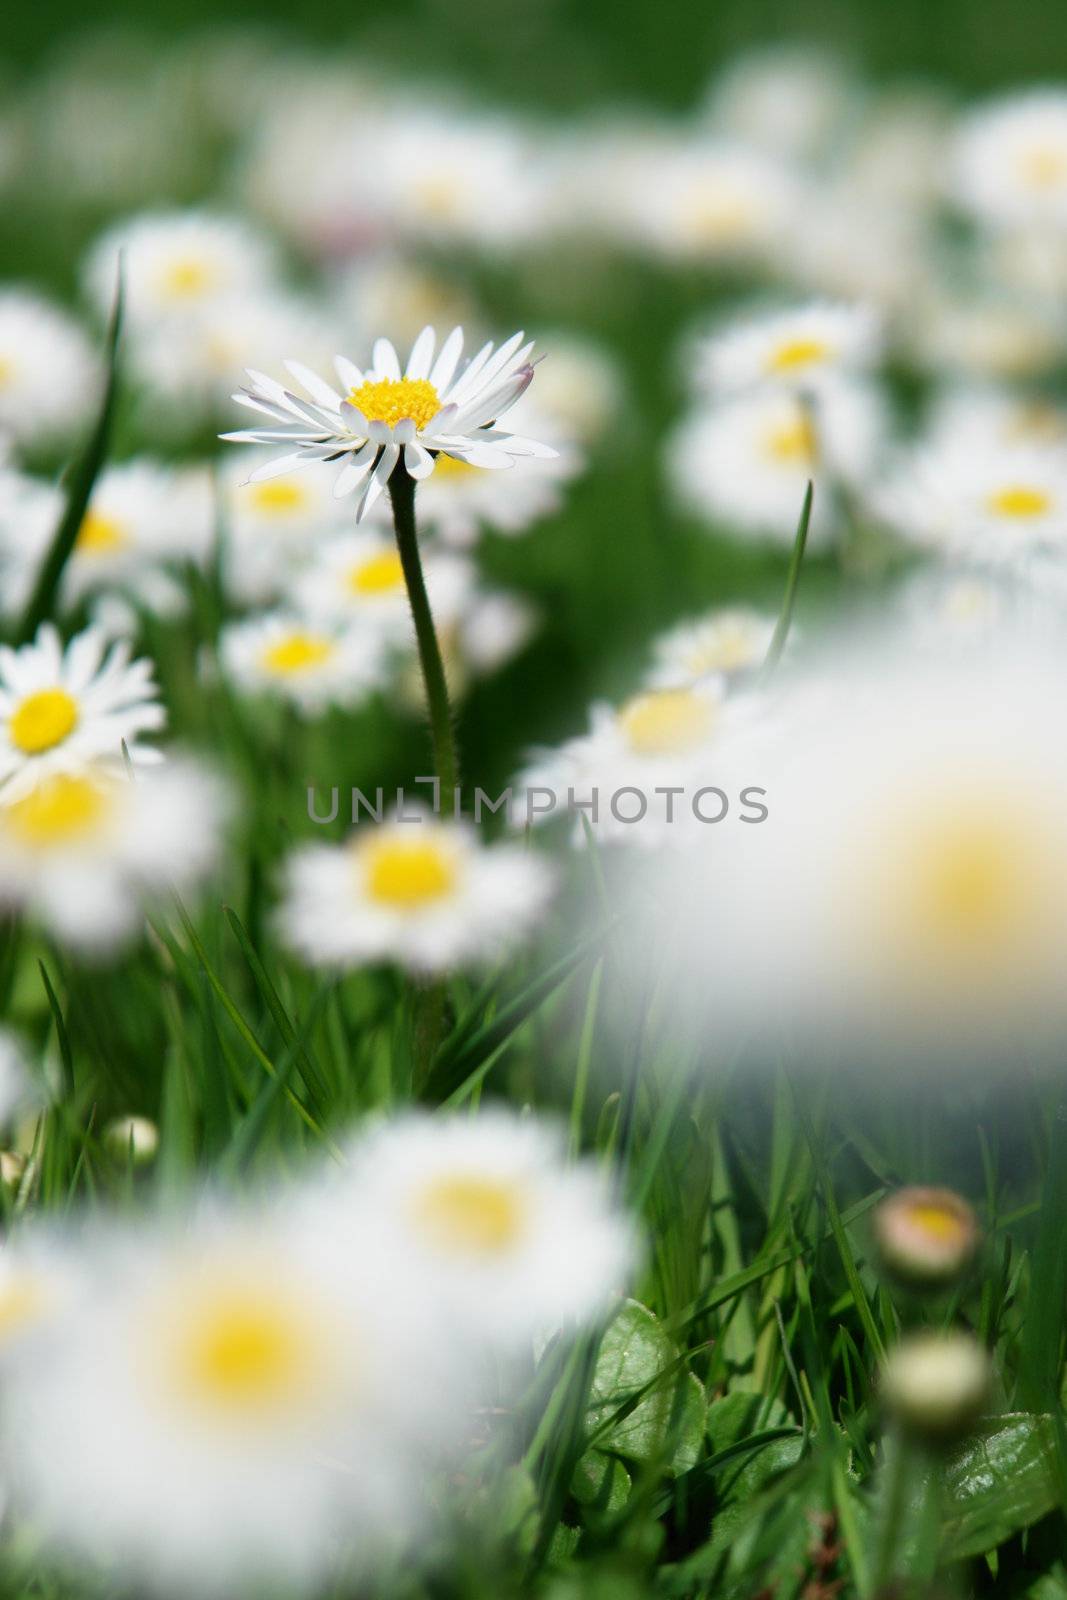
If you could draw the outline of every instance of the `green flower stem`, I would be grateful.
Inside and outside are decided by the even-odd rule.
[[[397,545],[416,633],[418,650],[428,709],[436,772],[440,787],[440,808],[443,815],[452,816],[458,781],[458,767],[451,711],[443,662],[427,594],[418,545],[415,515],[415,483],[401,459],[390,477],[389,486]]]

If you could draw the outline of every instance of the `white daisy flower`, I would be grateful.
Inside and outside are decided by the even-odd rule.
[[[1067,452],[1061,447],[1026,445],[992,447],[977,454],[964,439],[957,444],[948,442],[939,449],[919,450],[907,457],[876,502],[886,521],[906,537],[949,557],[975,563],[1020,567],[1035,554],[1067,554]]]
[[[0,435],[6,434],[22,445],[67,435],[72,426],[79,428],[95,400],[100,374],[99,364],[86,335],[70,316],[31,290],[15,287],[0,289]],[[115,282],[113,277],[108,288],[108,301],[114,297]]]
[[[411,1113],[379,1128],[350,1148],[350,1168],[339,1184],[338,1205],[375,1218],[385,1250],[409,1262],[461,1340],[507,1353],[528,1349],[536,1336],[597,1322],[625,1290],[637,1260],[634,1226],[610,1201],[604,1174],[590,1164],[568,1165],[558,1130],[532,1118],[493,1109],[471,1116],[442,1118]]]
[[[929,1444],[942,1447],[959,1441],[973,1428],[990,1402],[994,1369],[987,1348],[969,1332],[953,1329],[921,1329],[910,1333],[888,1352],[880,1377],[881,1396],[894,1421],[906,1432]]]
[[[486,964],[531,930],[543,913],[551,891],[552,875],[544,861],[517,845],[481,846],[472,830],[458,823],[422,815],[414,822],[395,820],[357,828],[346,845],[304,845],[289,858],[279,924],[280,937],[310,965],[344,969],[391,960],[417,973],[441,972]]]
[[[21,616],[29,599],[41,560],[53,539],[65,509],[66,499],[58,485],[22,473],[0,462],[0,613],[11,619]]]
[[[603,346],[592,340],[568,332],[552,332],[544,339],[552,356],[538,370],[536,390],[529,390],[515,402],[510,413],[513,424],[536,437],[544,437],[561,448],[594,444],[616,424],[624,401],[624,383],[618,362]]]
[[[204,469],[167,467],[144,457],[107,468],[97,479],[63,579],[62,596],[68,605],[97,590],[119,590],[164,615],[184,610],[185,592],[170,569],[184,563],[205,564],[214,539],[215,515],[210,477]]]
[[[227,593],[240,604],[259,604],[286,594],[294,575],[323,540],[335,535],[351,519],[344,506],[333,495],[325,475],[299,472],[277,476],[265,481],[249,482],[249,474],[262,459],[258,449],[235,451],[221,465],[224,495],[222,560],[223,580]]]
[[[716,396],[762,387],[774,387],[811,392],[819,391],[829,380],[856,375],[869,369],[880,357],[881,337],[877,315],[869,307],[817,302],[731,324],[702,340],[693,354],[697,386]]]
[[[511,538],[525,533],[531,525],[556,513],[561,507],[563,485],[580,471],[581,457],[556,434],[554,440],[559,450],[553,460],[518,459],[506,475],[485,469],[455,457],[439,454],[434,471],[419,490],[418,511],[419,526],[457,548],[471,548],[485,529]],[[528,413],[524,425],[533,427],[541,437],[553,436],[552,423]]]
[[[210,304],[269,289],[274,271],[274,253],[263,237],[247,224],[235,218],[194,210],[137,214],[107,231],[93,246],[84,268],[87,293],[102,312],[107,310],[113,299],[120,255],[123,266],[124,305],[131,329],[150,326],[163,317],[187,321]]]
[[[92,1267],[91,1281],[59,1324],[13,1350],[8,1377],[18,1402],[4,1412],[5,1482],[46,1540],[68,1558],[113,1571],[116,1561],[140,1588],[219,1594],[264,1585],[300,1589],[323,1582],[338,1559],[382,1553],[417,1521],[421,1485],[451,1417],[448,1363],[428,1306],[353,1220],[340,1248],[329,1217],[298,1204],[295,1214],[201,1215],[190,1223],[83,1236],[81,1251]]]
[[[776,626],[775,618],[748,608],[723,608],[677,626],[653,642],[653,664],[648,681],[650,687],[687,687],[710,675],[728,678],[758,670],[765,661]]]
[[[23,910],[64,943],[76,947],[85,959],[104,955],[136,934],[146,903],[163,902],[170,891],[194,889],[216,865],[225,797],[215,779],[194,765],[171,762],[131,778],[96,764],[51,771],[32,788],[9,801],[6,788],[0,808],[0,902]]]
[[[531,382],[534,370],[527,360],[533,348],[517,333],[496,351],[490,342],[459,370],[464,333],[456,327],[435,356],[436,336],[431,326],[421,332],[403,369],[391,341],[380,338],[374,345],[372,369],[364,373],[345,357],[336,357],[335,368],[346,393],[340,394],[300,363],[289,362],[287,367],[311,399],[306,400],[261,373],[249,370],[252,384],[233,399],[270,419],[275,426],[225,434],[231,441],[291,446],[287,453],[252,473],[253,482],[315,462],[343,460],[333,488],[339,496],[360,488],[357,522],[385,487],[403,453],[404,467],[416,481],[430,476],[441,453],[483,468],[506,468],[521,456],[554,457],[552,448],[494,426]]]
[[[15,1352],[46,1334],[49,1327],[68,1312],[83,1284],[81,1267],[76,1254],[63,1239],[46,1230],[24,1225],[6,1237],[0,1249],[0,1362],[9,1361]]]
[[[982,222],[996,227],[1020,228],[1034,225],[1060,230],[1067,229],[1067,92],[1058,87],[1034,89],[1000,98],[971,113],[960,126],[950,158],[949,190],[958,203]]]
[[[77,771],[88,762],[103,759],[121,769],[123,741],[132,763],[159,761],[159,753],[140,741],[143,734],[161,729],[166,715],[159,702],[151,662],[144,658],[131,662],[129,646],[120,641],[109,649],[101,631],[92,627],[75,636],[64,649],[55,627],[42,623],[34,641],[16,649],[0,645],[0,795],[5,803],[25,793],[44,777]]]
[[[412,343],[426,324],[434,326],[475,325],[478,311],[468,294],[429,263],[394,249],[382,248],[360,254],[338,279],[335,290],[337,316],[370,345],[378,330],[385,328],[397,343]]]
[[[275,611],[226,625],[219,636],[218,657],[223,673],[246,694],[268,694],[289,701],[307,716],[321,715],[330,705],[352,707],[364,701],[382,683],[384,675],[383,640],[373,632],[284,611]]]
[[[787,237],[797,202],[797,188],[784,165],[767,156],[735,144],[685,141],[670,149],[647,148],[647,170],[630,171],[628,214],[623,213],[623,225],[637,242],[669,258],[696,261],[736,262],[769,257],[775,246]]]
[[[825,153],[830,140],[855,109],[858,88],[834,54],[810,46],[774,45],[742,53],[716,78],[708,98],[708,113],[713,123],[725,134],[751,147],[768,149],[792,161]]]
[[[340,535],[322,546],[312,563],[295,579],[294,594],[298,607],[309,616],[376,630],[383,639],[403,646],[413,641],[413,623],[402,566],[392,531],[366,531]],[[424,578],[436,629],[447,629],[461,612],[476,580],[471,563],[446,551],[429,548],[422,559]]]
[[[919,367],[943,380],[946,374],[976,381],[998,383],[1047,376],[1057,368],[1067,349],[1067,325],[1060,309],[1031,296],[1025,297],[997,290],[968,295],[938,293],[916,299],[900,329],[909,355]]]
[[[948,388],[935,396],[927,414],[926,427],[927,440],[931,450],[954,449],[981,454],[991,450],[998,454],[1005,448],[1067,446],[1067,409],[1044,397],[1016,393],[1005,388],[987,387]]]
[[[750,534],[789,547],[793,542],[808,480],[815,482],[815,492],[809,537],[813,549],[828,544],[841,521],[834,488],[840,484],[860,489],[879,462],[888,423],[880,397],[866,386],[837,384],[824,388],[813,405],[785,392],[764,392],[698,408],[683,419],[667,441],[665,470],[671,491],[683,505],[723,533]]]

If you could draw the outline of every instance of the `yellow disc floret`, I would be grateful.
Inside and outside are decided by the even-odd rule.
[[[404,580],[402,565],[398,553],[385,551],[353,566],[348,574],[347,582],[350,589],[354,594],[362,596],[376,596],[397,592],[403,588]]]
[[[303,484],[284,477],[248,486],[249,500],[258,512],[270,515],[284,515],[301,509],[307,502],[307,492]]]
[[[38,691],[28,696],[18,705],[9,723],[9,735],[12,743],[25,754],[38,754],[61,744],[76,727],[79,719],[78,705],[71,695],[58,687]]]
[[[817,463],[818,449],[817,431],[810,417],[800,413],[796,419],[770,429],[765,436],[765,451],[773,460],[792,465],[813,466]]]
[[[832,352],[825,340],[814,336],[800,337],[785,340],[774,349],[767,362],[768,371],[775,373],[787,373],[796,372],[826,361]]]
[[[381,422],[391,427],[405,420],[412,420],[418,429],[425,428],[441,410],[441,401],[435,386],[426,379],[368,379],[349,392],[348,399],[370,422]]]
[[[130,542],[125,528],[119,521],[90,509],[83,519],[76,538],[76,547],[78,551],[91,554],[112,552],[122,548]]]
[[[251,1286],[221,1284],[198,1292],[180,1330],[177,1354],[178,1376],[183,1392],[207,1408],[247,1419],[285,1409],[302,1399],[315,1384],[315,1365],[320,1343],[310,1322],[298,1303],[264,1283]]]
[[[0,810],[0,822],[24,845],[37,850],[66,844],[93,832],[109,813],[109,792],[99,783],[82,776],[65,774],[56,776],[43,782],[23,798]]]
[[[1004,518],[1028,520],[1040,517],[1048,513],[1052,507],[1052,500],[1048,492],[1042,489],[1022,484],[1012,484],[992,493],[988,498],[988,510],[995,515]]]
[[[489,1256],[502,1254],[515,1245],[522,1233],[525,1217],[523,1199],[514,1181],[475,1174],[456,1174],[439,1177],[422,1191],[417,1204],[418,1220],[436,1244],[452,1251],[470,1255]]]
[[[405,911],[418,910],[448,897],[455,887],[457,879],[457,866],[454,856],[446,847],[424,839],[407,839],[385,836],[368,847],[364,852],[365,887],[371,898],[385,907]]]
[[[211,263],[194,257],[174,259],[162,273],[162,287],[167,296],[177,299],[192,299],[202,295],[213,286],[216,275]]]
[[[713,705],[706,697],[686,689],[647,691],[628,702],[618,714],[618,724],[629,746],[637,755],[650,756],[682,754],[700,747],[708,738],[713,730],[715,718]]]
[[[1050,190],[1063,185],[1067,179],[1067,150],[1057,147],[1036,145],[1025,151],[1020,160],[1021,173],[1026,184],[1036,190]]]
[[[272,644],[263,653],[262,664],[268,672],[283,676],[300,674],[322,665],[335,653],[336,643],[328,637],[304,632],[294,632]]]

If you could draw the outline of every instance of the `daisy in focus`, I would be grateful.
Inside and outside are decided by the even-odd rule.
[[[391,960],[419,975],[480,966],[496,960],[535,928],[547,907],[554,879],[548,864],[525,849],[509,844],[484,847],[467,826],[422,814],[417,821],[387,821],[359,826],[344,845],[311,844],[294,851],[286,865],[284,893],[277,920],[281,939],[308,964],[341,970]]]
[[[655,688],[689,686],[709,676],[736,677],[759,670],[766,659],[777,620],[747,607],[714,610],[702,618],[682,623],[653,642],[653,664],[648,679],[649,686]]]
[[[0,436],[9,435],[22,446],[58,439],[74,424],[79,424],[92,407],[100,375],[99,366],[87,336],[70,316],[30,289],[11,287],[0,290]],[[108,283],[107,302],[114,296],[114,276]]]
[[[707,337],[695,351],[696,383],[708,393],[721,396],[766,386],[816,394],[830,380],[866,373],[880,358],[882,341],[878,318],[869,307],[828,303],[813,303],[737,323]]]
[[[166,721],[148,659],[130,660],[130,647],[122,641],[109,647],[103,631],[92,627],[75,636],[65,648],[52,624],[42,624],[34,641],[16,650],[0,645],[0,799],[6,805],[26,794],[35,784],[61,773],[76,773],[89,762],[104,760],[121,771],[123,742],[131,763],[142,764],[160,760],[159,752],[140,742],[142,735],[160,730]]]
[[[307,716],[319,715],[332,705],[351,707],[362,703],[383,682],[383,638],[372,632],[284,611],[273,611],[225,625],[219,637],[218,658],[223,674],[246,694],[267,694],[290,702]]]
[[[527,1349],[536,1336],[598,1322],[625,1290],[636,1263],[637,1244],[631,1222],[611,1203],[603,1174],[589,1164],[569,1165],[557,1130],[541,1121],[494,1109],[469,1117],[436,1118],[411,1113],[381,1127],[350,1149],[350,1170],[340,1184],[339,1210],[346,1201],[356,1214],[374,1216],[386,1252],[408,1261],[443,1310],[445,1323],[462,1342],[507,1353]]]
[[[224,1593],[254,1582],[303,1586],[324,1578],[338,1556],[338,1539],[352,1543],[359,1557],[414,1530],[420,1478],[440,1439],[450,1391],[439,1337],[428,1338],[429,1317],[400,1274],[356,1229],[345,1238],[351,1257],[344,1265],[325,1218],[303,1216],[214,1214],[176,1225],[86,1232],[82,1251],[94,1267],[89,1281],[62,1321],[13,1349],[9,1375],[19,1403],[4,1416],[5,1479],[50,1545],[74,1559],[110,1568],[118,1559],[140,1584],[167,1591]]]
[[[950,194],[982,223],[1003,228],[1046,228],[1061,232],[1067,229],[1067,94],[1061,88],[1041,88],[1003,97],[966,116],[958,130],[951,156]]]
[[[136,934],[146,909],[163,902],[171,890],[190,891],[199,886],[217,863],[222,825],[228,808],[226,794],[212,774],[190,763],[170,761],[133,778],[96,764],[50,770],[32,789],[0,804],[0,903],[23,911],[62,942],[77,948],[85,958],[103,957]]]
[[[522,457],[552,458],[557,452],[524,436],[509,434],[494,425],[533,381],[532,342],[524,346],[519,332],[498,349],[488,342],[461,368],[463,332],[456,327],[437,351],[435,330],[427,326],[419,335],[403,368],[392,344],[386,338],[375,341],[372,367],[364,372],[345,357],[336,357],[335,368],[343,389],[340,393],[300,363],[287,362],[289,371],[310,398],[305,399],[261,373],[250,371],[251,385],[234,396],[235,401],[266,416],[272,425],[223,435],[233,442],[287,446],[286,453],[252,473],[253,482],[315,463],[342,461],[333,486],[337,496],[360,490],[356,520],[360,521],[384,489],[402,456],[406,472],[417,481],[430,476],[441,454],[484,469],[505,468]]]
[[[272,282],[274,269],[273,250],[254,229],[234,218],[198,211],[141,213],[113,227],[96,242],[87,259],[84,275],[87,293],[103,314],[109,309],[113,297],[120,255],[123,266],[124,308],[132,328],[149,327],[164,317],[188,320],[216,302],[266,289]]]

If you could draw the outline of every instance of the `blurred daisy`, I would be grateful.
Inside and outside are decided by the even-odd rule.
[[[631,171],[627,225],[637,241],[669,257],[700,261],[740,261],[769,256],[774,246],[786,237],[796,202],[796,188],[784,166],[766,156],[738,145],[684,142],[669,150],[648,148],[646,171]]]
[[[1060,448],[1036,445],[1007,446],[975,452],[963,438],[958,444],[948,443],[938,450],[919,451],[903,463],[878,501],[886,521],[905,536],[957,560],[1019,566],[1034,554],[1067,552],[1067,454]]]
[[[340,1186],[357,1214],[373,1215],[386,1251],[409,1261],[461,1339],[507,1352],[528,1349],[536,1336],[601,1320],[625,1289],[637,1255],[633,1224],[611,1204],[603,1174],[589,1164],[567,1164],[563,1143],[552,1126],[502,1110],[484,1110],[476,1116],[442,1118],[410,1113],[370,1134],[350,1150],[350,1169]]]
[[[334,496],[324,475],[298,472],[276,476],[266,481],[248,482],[249,474],[261,458],[258,450],[235,451],[222,463],[224,528],[223,551],[223,578],[227,593],[240,603],[258,604],[286,593],[294,574],[322,541],[334,536],[347,519],[345,508]]]
[[[30,790],[0,804],[0,902],[24,910],[62,942],[77,947],[84,958],[100,957],[136,933],[147,903],[162,901],[169,891],[194,889],[216,864],[225,797],[215,779],[195,765],[169,762],[133,779],[96,765],[52,771]]]
[[[358,828],[345,845],[308,845],[296,851],[287,862],[284,898],[279,913],[279,932],[284,941],[309,964],[342,969],[391,960],[415,972],[428,973],[482,965],[497,958],[539,921],[551,892],[552,874],[542,859],[515,845],[483,846],[466,826],[426,815],[413,822],[395,820]]]
[[[694,353],[697,385],[713,394],[725,394],[765,386],[812,392],[820,391],[829,380],[864,372],[878,360],[882,344],[878,320],[871,308],[831,303],[813,303],[730,325],[703,340]]]
[[[281,611],[276,611],[224,626],[219,639],[219,660],[224,674],[246,694],[269,694],[290,702],[307,715],[319,715],[330,705],[350,707],[361,703],[383,680],[382,641],[376,634]]]
[[[13,287],[0,290],[0,435],[7,434],[20,444],[34,444],[67,435],[72,425],[77,429],[93,403],[99,376],[99,365],[86,336],[71,317],[31,290]],[[115,277],[109,280],[106,299],[109,304],[114,295]]]
[[[58,1318],[65,1314],[74,1301],[81,1284],[81,1275],[75,1254],[62,1239],[48,1231],[25,1225],[9,1233],[0,1247],[0,1362],[9,1361],[20,1349],[39,1339]]]
[[[512,423],[537,437],[544,437],[561,448],[593,444],[615,425],[624,401],[624,384],[617,360],[599,343],[572,333],[554,331],[544,339],[552,355],[538,370],[536,390],[529,390],[517,400],[511,410]]]
[[[679,501],[722,532],[755,535],[791,547],[808,480],[816,484],[810,536],[814,548],[829,542],[841,520],[834,487],[843,484],[858,489],[870,476],[878,462],[886,432],[886,416],[878,395],[865,386],[837,384],[825,388],[814,407],[785,392],[758,393],[711,405],[703,405],[684,418],[667,441],[666,472],[670,488]]]
[[[1002,97],[968,115],[959,128],[950,160],[950,191],[958,203],[986,224],[1015,228],[1035,225],[1067,230],[1067,91],[1050,87]]]
[[[888,1353],[881,1375],[881,1396],[891,1416],[902,1429],[930,1445],[948,1446],[959,1441],[978,1421],[990,1401],[993,1373],[989,1352],[971,1333],[953,1329],[924,1329],[910,1333]]]
[[[997,290],[968,295],[937,293],[915,299],[901,330],[909,355],[922,370],[932,372],[942,381],[946,376],[996,383],[1049,375],[1062,360],[1067,344],[1067,325],[1058,307],[1043,303],[1035,296],[1026,297]]]
[[[972,1262],[981,1239],[973,1208],[952,1190],[932,1187],[909,1187],[897,1191],[879,1205],[874,1215],[874,1233],[882,1263],[895,1277],[915,1288],[933,1288],[954,1283]]]
[[[653,642],[653,666],[648,679],[651,687],[688,686],[710,675],[728,678],[758,669],[765,661],[776,626],[775,619],[750,609],[736,608],[716,610],[699,619],[683,623]]]
[[[34,641],[17,650],[0,645],[0,797],[6,803],[24,794],[41,780],[57,774],[75,772],[91,760],[106,759],[121,770],[123,741],[132,763],[159,761],[159,753],[140,741],[142,735],[162,728],[166,715],[159,702],[151,662],[143,658],[131,663],[129,645],[120,642],[107,649],[107,639],[94,627],[76,635],[64,649],[55,627],[42,623]]]
[[[132,329],[153,325],[159,318],[176,318],[187,321],[212,303],[262,291],[271,285],[274,266],[273,251],[259,233],[239,219],[196,210],[138,214],[110,229],[94,244],[84,268],[87,291],[99,309],[106,312],[113,298],[120,255],[122,260],[125,310]]]
[[[406,644],[413,639],[413,626],[403,571],[392,532],[367,531],[338,536],[324,546],[295,582],[294,593],[299,607],[309,615],[371,629],[392,643]],[[447,628],[460,612],[476,578],[469,562],[448,552],[430,548],[423,558],[424,578],[437,630]]]
[[[345,1268],[325,1216],[287,1218],[265,1213],[238,1217],[215,1215],[112,1237],[87,1234],[83,1244],[94,1282],[49,1336],[16,1350],[11,1374],[18,1401],[5,1415],[6,1477],[33,1523],[60,1552],[111,1571],[117,1560],[135,1583],[181,1593],[192,1587],[219,1594],[249,1585],[301,1587],[323,1580],[338,1557],[338,1538],[352,1541],[360,1558],[412,1526],[424,1465],[440,1442],[449,1389],[440,1336],[429,1337],[426,1311],[361,1230],[351,1231]]]
[[[532,381],[534,369],[527,361],[533,347],[516,334],[497,350],[488,343],[460,369],[463,331],[455,328],[435,355],[436,335],[429,326],[420,334],[403,369],[393,345],[384,338],[374,343],[373,368],[365,373],[341,356],[334,363],[345,393],[339,393],[298,362],[287,366],[311,399],[306,401],[261,373],[250,371],[252,384],[233,399],[266,416],[275,426],[223,435],[234,442],[287,445],[293,448],[252,474],[254,482],[316,462],[343,460],[333,490],[339,496],[361,489],[356,519],[360,521],[389,480],[403,452],[405,469],[418,481],[430,476],[441,453],[481,468],[505,468],[523,456],[553,457],[552,448],[499,429],[494,425]]]
[[[0,1123],[7,1123],[26,1110],[41,1097],[30,1074],[23,1045],[16,1034],[5,1028],[0,1028]],[[0,1323],[3,1315],[2,1294],[0,1290]]]
[[[859,87],[849,78],[842,62],[831,53],[808,46],[774,46],[743,52],[716,78],[708,99],[708,114],[713,123],[727,135],[755,148],[764,147],[792,161],[825,153],[830,140],[854,110]]]
[[[558,453],[553,460],[517,460],[505,476],[451,456],[439,454],[434,471],[419,490],[418,510],[419,526],[434,533],[451,546],[468,549],[485,529],[511,538],[522,534],[533,524],[556,513],[562,504],[562,487],[579,469],[579,457],[557,437]],[[545,437],[552,425],[532,414],[527,421]]]
[[[119,590],[161,615],[174,614],[186,608],[186,594],[175,569],[187,561],[201,566],[207,559],[214,537],[215,518],[210,479],[204,469],[172,468],[142,457],[106,469],[97,479],[63,578],[63,600],[69,605],[100,589]]]
[[[40,563],[56,532],[65,507],[65,497],[59,486],[22,473],[0,460],[0,613],[9,618],[19,617],[27,604]]]

